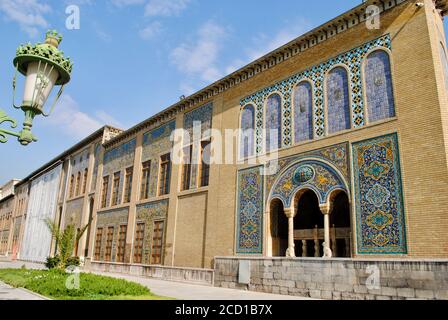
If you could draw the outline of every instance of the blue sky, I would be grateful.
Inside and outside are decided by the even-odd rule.
[[[0,53],[0,107],[19,121],[23,121],[23,113],[12,109],[11,104],[12,94],[11,85],[14,72],[12,62],[17,47],[20,43],[43,41],[46,29],[57,29],[65,36],[60,48],[75,61],[72,79],[54,113],[49,119],[36,118],[33,132],[38,136],[39,142],[23,148],[12,137],[7,144],[0,146],[0,185],[11,178],[22,178],[106,123],[125,129],[130,127],[178,101],[180,95],[188,95],[311,29],[359,4],[361,0],[336,1],[332,0],[307,1],[301,0],[103,0],[0,0],[0,36],[2,43]],[[67,5],[79,5],[81,20],[80,30],[69,30],[65,28]],[[22,87],[18,87],[17,101],[21,100]]]

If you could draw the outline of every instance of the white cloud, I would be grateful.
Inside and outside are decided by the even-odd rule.
[[[177,15],[181,12],[186,9],[190,1],[191,0],[149,0],[149,1],[145,8],[145,16],[170,16]]]
[[[146,1],[144,0],[111,0],[112,4],[113,4],[118,7],[122,7],[132,5],[137,5],[142,4]]]
[[[298,19],[293,23],[287,27],[278,31],[270,40],[266,34],[260,34],[251,41],[255,44],[253,48],[247,51],[249,60],[251,61],[255,60],[276,49],[284,45],[293,40],[299,36],[303,34],[310,29],[310,24],[306,20],[302,19]]]
[[[217,66],[218,55],[222,47],[223,40],[227,35],[225,28],[211,21],[209,21],[200,28],[197,33],[197,40],[192,42],[186,42],[175,48],[171,53],[171,62],[177,67],[180,72],[192,77],[199,77],[201,80],[210,82],[218,80],[222,75]]]
[[[97,111],[95,117],[81,111],[77,102],[69,95],[61,95],[61,97],[53,113],[43,124],[58,128],[67,135],[72,136],[78,139],[84,138],[106,124],[110,124],[116,126],[121,126],[120,122],[116,121],[112,116],[101,110]]]
[[[156,21],[154,22],[153,22],[147,26],[139,32],[141,38],[145,39],[146,40],[154,38],[154,37],[160,33],[161,29],[162,26],[160,22]]]
[[[47,28],[49,24],[45,18],[45,14],[51,12],[51,7],[47,4],[40,3],[40,0],[0,0],[0,11],[3,12],[7,19],[11,20],[19,24],[20,28],[34,38],[38,34],[40,29]]]

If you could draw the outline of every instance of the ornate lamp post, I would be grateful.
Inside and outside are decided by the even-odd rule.
[[[48,117],[52,112],[63,91],[64,87],[70,80],[73,64],[69,57],[65,58],[63,52],[57,48],[62,40],[62,36],[53,30],[47,32],[45,42],[34,45],[29,44],[21,46],[17,49],[16,56],[13,61],[16,71],[13,81],[13,108],[20,109],[25,113],[25,119],[23,124],[23,128],[20,132],[16,132],[9,130],[0,129],[0,143],[5,143],[8,139],[7,135],[13,136],[17,137],[19,142],[25,146],[38,139],[31,132],[34,118],[38,115],[42,115]],[[15,106],[16,77],[18,72],[25,76],[25,85],[22,106]],[[59,91],[48,113],[44,111],[44,106],[54,86],[60,86]],[[0,124],[4,122],[10,122],[11,128],[17,128],[17,121],[8,117],[4,111],[0,109]]]

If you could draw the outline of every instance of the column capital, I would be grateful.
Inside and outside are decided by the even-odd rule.
[[[285,215],[289,218],[294,218],[296,214],[295,210],[296,212],[296,210],[289,208],[285,208],[284,211]]]
[[[321,211],[323,215],[329,215],[330,213],[330,205],[328,204],[322,204],[324,205],[319,205],[320,209],[320,211]]]

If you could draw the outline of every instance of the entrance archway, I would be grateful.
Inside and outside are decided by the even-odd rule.
[[[331,230],[330,228],[331,246],[333,257],[351,257],[352,247],[351,221],[349,199],[346,193],[342,191],[333,193],[330,199],[331,203],[330,222]]]
[[[288,220],[285,214],[283,202],[277,199],[273,199],[270,205],[270,231],[272,242],[272,257],[283,257],[288,247]]]
[[[310,190],[304,190],[295,195],[295,209],[296,215],[294,219],[294,231],[295,253],[297,257],[321,257],[323,251],[322,247],[324,236],[323,230],[324,226],[324,217],[320,210],[318,198],[314,191]]]

